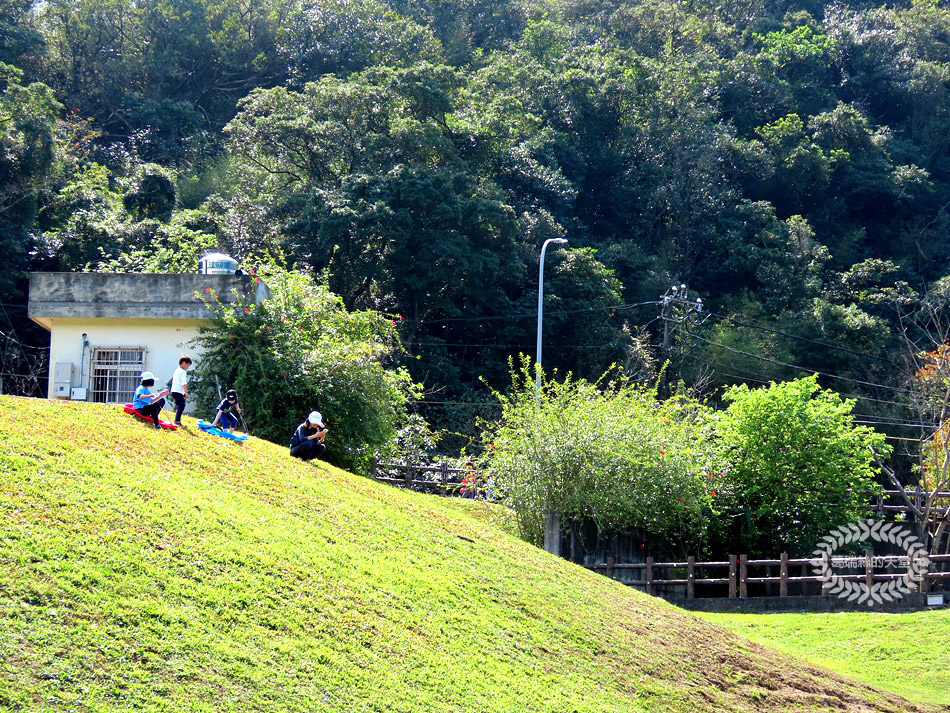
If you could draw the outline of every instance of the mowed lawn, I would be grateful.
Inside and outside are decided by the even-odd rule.
[[[704,619],[721,625],[749,639],[798,656],[879,688],[893,692],[912,700],[950,706],[950,608],[904,614],[856,613],[700,614]]]
[[[511,536],[484,507],[391,488],[320,463],[306,464],[289,457],[287,448],[253,438],[243,445],[198,432],[191,418],[180,432],[156,432],[114,406],[0,397],[0,711],[103,713],[113,711],[311,713],[783,713],[801,711],[906,713],[941,710],[932,704],[914,703],[743,638],[691,614],[549,555]]]

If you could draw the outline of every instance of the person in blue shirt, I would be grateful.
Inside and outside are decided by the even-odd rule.
[[[140,386],[134,391],[133,407],[144,416],[152,418],[156,429],[161,430],[159,414],[165,403],[164,396],[169,392],[165,390],[153,394],[151,390],[154,385],[154,375],[148,371],[143,371],[140,376]]]
[[[231,389],[227,391],[226,396],[217,406],[216,415],[211,426],[216,426],[220,420],[222,429],[228,432],[232,432],[238,426],[238,420],[231,411],[235,409],[238,414],[242,413],[235,390]]]

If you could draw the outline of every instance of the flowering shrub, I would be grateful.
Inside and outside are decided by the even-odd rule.
[[[702,544],[713,502],[724,486],[717,476],[724,471],[714,444],[707,408],[690,399],[657,400],[655,391],[620,379],[605,384],[569,379],[560,382],[544,379],[539,395],[527,360],[512,375],[513,387],[508,395],[496,394],[503,408],[502,421],[488,427],[484,467],[492,472],[497,488],[516,513],[522,537],[539,544],[542,538],[545,512],[551,509],[567,519],[592,519],[603,532],[637,527],[671,543],[693,551]]]
[[[390,440],[405,419],[406,399],[414,388],[405,370],[387,368],[387,360],[399,347],[391,318],[375,311],[347,312],[338,297],[306,275],[271,268],[260,275],[271,291],[271,298],[257,304],[241,299],[229,305],[220,302],[213,293],[202,295],[213,309],[212,326],[202,329],[198,341],[203,350],[192,378],[200,412],[213,415],[220,389],[236,388],[246,421],[256,435],[278,443],[288,443],[292,432],[312,409],[321,410],[328,427],[326,460],[350,469],[361,469],[377,449]]]

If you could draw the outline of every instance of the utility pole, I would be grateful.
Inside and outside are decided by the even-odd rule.
[[[661,313],[660,317],[664,322],[662,350],[663,360],[668,363],[671,355],[670,340],[677,327],[684,324],[689,320],[696,320],[702,316],[703,304],[702,298],[690,299],[688,289],[685,284],[671,286],[664,295],[660,296]],[[665,367],[661,372],[661,383],[657,385],[665,390],[666,374]]]
[[[663,350],[664,355],[668,357],[670,350],[670,338],[677,325],[682,325],[688,320],[693,319],[695,315],[701,315],[703,308],[703,298],[689,299],[688,288],[684,283],[678,286],[674,285],[660,298],[661,310],[660,318],[664,321]]]

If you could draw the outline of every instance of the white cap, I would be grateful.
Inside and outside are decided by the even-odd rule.
[[[312,424],[319,425],[320,427],[324,427],[323,419],[321,413],[317,411],[312,411],[307,418],[307,421]]]
[[[154,376],[152,372],[148,371],[143,371],[140,376],[140,381],[142,381],[150,379],[154,380]]]

